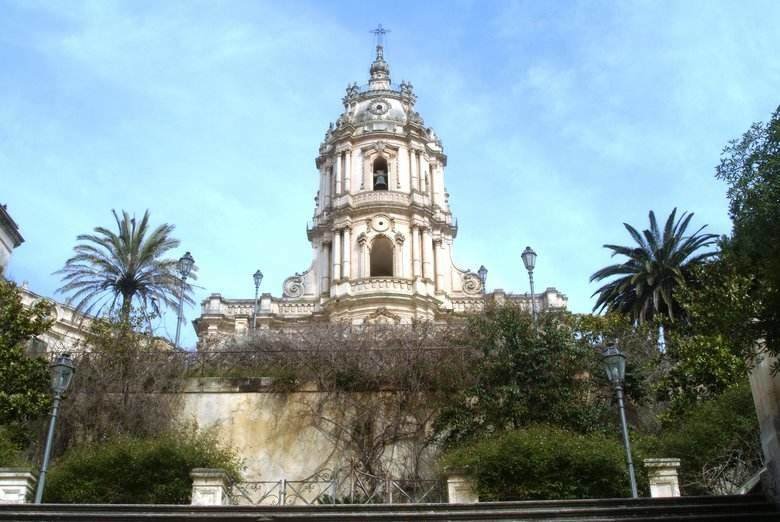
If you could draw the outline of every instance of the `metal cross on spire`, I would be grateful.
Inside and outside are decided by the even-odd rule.
[[[376,43],[377,47],[382,47],[385,33],[392,32],[388,29],[383,28],[382,24],[378,24],[377,28],[373,30],[369,31],[371,33],[375,35],[376,39]]]

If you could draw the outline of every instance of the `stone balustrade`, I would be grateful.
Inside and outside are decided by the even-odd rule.
[[[406,279],[393,277],[371,277],[350,281],[351,289],[353,294],[370,293],[379,290],[408,294],[412,293],[414,286],[414,281],[410,279]]]

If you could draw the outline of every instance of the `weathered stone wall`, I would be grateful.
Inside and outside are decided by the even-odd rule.
[[[780,374],[772,374],[772,366],[778,359],[765,356],[751,372],[750,377],[752,392],[760,427],[761,444],[768,473],[764,482],[764,487],[767,493],[774,498],[775,502],[780,503],[780,454]]]
[[[196,421],[200,428],[216,428],[223,442],[235,448],[244,460],[245,467],[243,474],[246,480],[302,480],[322,471],[344,469],[355,456],[350,445],[344,443],[344,433],[339,437],[335,435],[338,430],[329,420],[343,421],[348,418],[348,411],[335,411],[340,405],[324,400],[325,395],[313,389],[282,393],[271,391],[269,379],[234,379],[206,378],[191,380],[183,395],[181,421]],[[382,457],[383,469],[395,476],[402,475],[410,457],[407,443],[397,443],[387,447]],[[425,452],[425,470],[429,472],[435,459],[433,448]]]

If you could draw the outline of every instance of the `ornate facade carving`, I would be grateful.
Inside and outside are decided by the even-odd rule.
[[[293,276],[289,277],[284,281],[283,286],[283,297],[292,298],[298,298],[303,296],[304,292],[304,286],[303,277],[297,273]]]

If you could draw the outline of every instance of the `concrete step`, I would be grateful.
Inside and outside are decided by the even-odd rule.
[[[260,521],[361,521],[500,521],[613,522],[620,521],[643,522],[668,521],[749,521],[780,520],[780,515],[775,506],[759,496],[727,496],[722,497],[682,497],[666,499],[608,499],[553,501],[532,501],[465,504],[326,505],[320,506],[182,506],[146,505],[0,505],[0,521],[71,521],[131,522],[157,520],[171,522],[210,521],[215,522]]]

